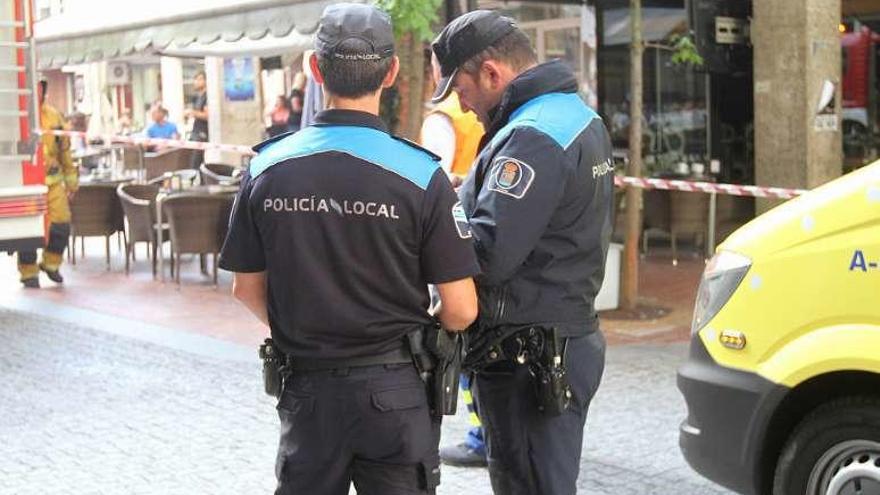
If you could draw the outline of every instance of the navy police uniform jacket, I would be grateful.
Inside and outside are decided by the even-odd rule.
[[[561,336],[576,336],[590,333],[599,327],[593,303],[603,280],[604,266],[612,228],[614,175],[610,140],[602,119],[578,97],[576,76],[562,63],[555,61],[539,65],[521,74],[510,84],[494,112],[475,165],[459,192],[472,232],[482,272],[478,279],[480,314],[478,323],[481,328],[541,324],[558,327]]]
[[[435,155],[390,135],[378,116],[356,111],[330,110],[318,114],[315,124],[294,134],[280,136],[258,146],[233,208],[228,234],[221,253],[220,267],[233,272],[267,272],[268,312],[273,340],[283,351],[296,357],[337,359],[382,354],[402,347],[405,333],[430,323],[427,285],[455,281],[480,272],[461,206]]]

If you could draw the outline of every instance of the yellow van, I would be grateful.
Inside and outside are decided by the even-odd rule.
[[[696,471],[720,484],[743,494],[808,495],[880,494],[880,160],[777,207],[739,229],[723,243],[705,269],[695,305],[689,358],[678,372],[678,385],[687,402],[688,416],[681,426],[680,445],[686,459]]]

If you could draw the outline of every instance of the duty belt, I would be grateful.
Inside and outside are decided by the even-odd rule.
[[[391,351],[376,355],[341,358],[307,358],[288,356],[287,361],[287,369],[294,371],[315,371],[384,365],[412,363],[413,361],[410,351],[405,347],[401,347]]]

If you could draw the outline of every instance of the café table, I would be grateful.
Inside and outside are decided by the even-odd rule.
[[[105,177],[93,175],[82,175],[79,180],[79,185],[116,185],[133,182],[135,178],[120,176],[109,176]]]
[[[110,148],[99,146],[89,146],[89,147],[78,149],[72,151],[71,155],[74,160],[82,160],[90,158],[102,157],[110,154],[111,150]]]

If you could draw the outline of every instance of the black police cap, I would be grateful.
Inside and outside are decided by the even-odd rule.
[[[394,52],[394,37],[390,17],[385,13],[369,5],[348,3],[338,3],[325,7],[315,39],[315,51],[323,58],[334,58],[350,60],[377,60],[392,56]]]
[[[452,82],[461,65],[490,46],[503,37],[516,29],[515,23],[512,19],[502,16],[496,12],[485,10],[477,10],[465,14],[457,18],[445,27],[431,46],[440,65],[441,79],[432,98],[432,103],[438,103],[447,97],[451,90]]]

